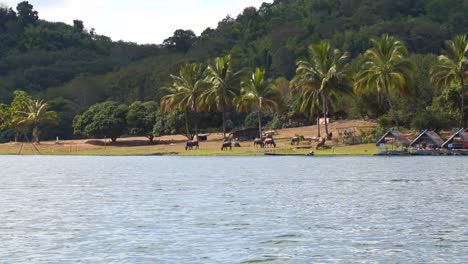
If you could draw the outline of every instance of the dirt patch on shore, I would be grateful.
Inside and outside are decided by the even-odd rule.
[[[187,137],[180,135],[168,136],[158,137],[154,139],[154,143],[150,143],[147,137],[120,138],[114,144],[108,139],[93,139],[71,140],[65,140],[57,142],[53,141],[41,142],[41,144],[9,143],[0,145],[0,152],[6,154],[21,154],[25,153],[32,154],[36,153],[41,154],[103,154],[110,153],[118,155],[175,155],[185,152],[185,144]],[[296,135],[303,135],[307,137],[313,137],[317,135],[317,125],[313,126],[291,128],[278,130],[275,139],[279,148],[290,148],[289,139]],[[337,138],[339,130],[347,129],[364,130],[371,130],[377,126],[376,122],[360,120],[343,120],[330,123],[329,130]],[[213,133],[208,135],[208,140],[200,143],[200,149],[217,151],[220,150],[223,137],[223,133]],[[241,142],[242,149],[255,149],[252,142]],[[322,124],[321,129],[322,136],[326,135]]]

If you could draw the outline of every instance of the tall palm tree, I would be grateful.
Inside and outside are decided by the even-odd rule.
[[[35,143],[40,143],[39,138],[40,131],[39,130],[39,125],[42,123],[48,123],[57,124],[58,116],[56,112],[52,111],[48,111],[48,104],[41,100],[34,100],[28,107],[27,112],[22,112],[24,117],[19,123],[29,124],[33,126],[33,135]]]
[[[273,85],[266,80],[265,75],[265,70],[258,69],[252,74],[250,79],[241,83],[241,94],[238,101],[238,111],[249,111],[253,108],[258,111],[258,115],[259,137],[262,138],[262,125],[261,120],[262,116],[262,112],[274,110],[278,112],[281,99],[281,95],[278,89]]]
[[[240,93],[240,83],[242,72],[233,72],[232,66],[231,55],[226,55],[228,56],[216,58],[212,64],[207,67],[207,76],[206,81],[210,83],[210,87],[202,93],[200,100],[201,105],[207,110],[215,109],[222,113],[223,125],[223,134],[226,139],[226,113],[234,103],[234,99],[238,97]]]
[[[412,65],[405,57],[408,52],[405,46],[402,42],[391,36],[385,34],[378,38],[372,38],[371,41],[373,47],[367,50],[364,55],[364,61],[361,69],[356,77],[354,89],[357,94],[361,94],[367,91],[376,91],[381,105],[384,97],[386,97],[393,118],[397,126],[399,125],[391,98],[391,93],[396,91],[401,95],[407,95],[413,93],[410,76]]]
[[[201,65],[197,64],[188,64],[180,68],[179,76],[171,75],[174,84],[167,88],[168,94],[161,99],[161,107],[162,111],[167,112],[179,109],[184,112],[185,116],[186,135],[189,139],[193,138],[189,128],[188,119],[188,115],[190,111],[195,112],[199,112],[198,100],[203,90],[207,85],[203,78],[204,71]],[[195,122],[195,136],[198,132],[198,124]]]
[[[294,86],[301,87],[303,92],[308,95],[311,100],[313,96],[313,102],[303,102],[305,107],[307,105],[310,107],[315,106],[318,99],[317,96],[320,98],[325,119],[325,129],[327,136],[329,135],[327,118],[329,114],[330,106],[330,98],[337,93],[346,91],[346,80],[345,63],[348,56],[348,52],[342,52],[337,49],[333,49],[328,41],[323,41],[318,44],[309,46],[309,51],[310,57],[309,61],[305,60],[298,61],[296,71],[296,75],[292,82]],[[314,92],[308,90],[316,90]]]
[[[444,54],[438,57],[439,64],[431,69],[431,80],[434,84],[445,87],[455,84],[460,86],[461,108],[461,112],[460,127],[466,127],[466,122],[464,112],[465,112],[464,99],[466,93],[465,86],[465,82],[468,77],[468,40],[466,35],[460,35],[455,37],[455,40],[446,41],[446,49],[444,50]]]
[[[314,89],[306,84],[301,85],[303,86],[293,86],[294,91],[296,94],[292,97],[297,99],[296,103],[298,110],[311,120],[315,114],[316,115],[317,121],[317,137],[319,138],[321,137],[320,118],[320,94],[317,89]]]

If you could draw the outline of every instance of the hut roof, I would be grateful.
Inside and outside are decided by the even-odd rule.
[[[254,138],[252,137],[257,137],[259,132],[258,128],[250,127],[252,128],[245,128],[236,130],[231,132],[230,135],[233,139],[238,138],[241,140],[248,140]]]
[[[419,135],[419,136],[410,143],[411,148],[412,147],[417,144],[424,138],[428,138],[432,143],[438,147],[440,147],[444,144],[444,140],[440,137],[440,135],[433,131],[425,130]]]
[[[464,142],[468,142],[468,133],[465,129],[461,129],[451,136],[451,137],[441,146],[445,148],[450,144],[453,142],[454,138],[458,137],[462,138]]]
[[[378,146],[382,143],[386,143],[386,138],[391,137],[397,140],[403,145],[404,145],[408,146],[410,143],[408,139],[399,131],[395,130],[389,130],[388,132],[377,141],[376,146]]]

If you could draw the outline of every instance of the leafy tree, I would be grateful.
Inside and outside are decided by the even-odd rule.
[[[85,29],[83,21],[79,20],[73,20],[73,27],[75,31],[79,33],[83,33]]]
[[[20,90],[14,92],[15,96],[9,107],[7,111],[6,122],[6,126],[12,129],[14,133],[14,139],[16,143],[19,139],[19,135],[27,130],[27,123],[21,122],[24,118],[24,113],[28,111],[30,106],[34,103],[32,97],[25,92]]]
[[[320,97],[322,104],[322,109],[325,119],[325,130],[327,135],[329,135],[327,117],[329,116],[330,98],[340,92],[345,91],[346,85],[345,86],[346,74],[344,68],[348,53],[343,53],[337,49],[332,50],[330,43],[327,41],[323,41],[316,45],[312,45],[309,47],[310,61],[302,60],[297,63],[296,77],[292,80],[294,84],[301,87],[304,90],[317,90],[315,91],[304,91],[311,99],[316,100]],[[310,106],[313,106],[312,101],[305,104]]]
[[[3,104],[0,104],[0,130],[2,130],[6,128],[7,122],[6,124],[8,113],[8,109],[7,105]]]
[[[186,132],[185,121],[185,114],[177,109],[176,110],[166,113],[158,111],[157,116],[157,120],[154,126],[153,130],[153,134],[156,136],[170,135],[183,134]]]
[[[142,136],[146,136],[149,140],[151,144],[154,138],[153,129],[157,119],[158,105],[154,101],[144,102],[137,101],[129,106],[127,116],[127,123],[128,127],[129,135]]]
[[[206,80],[212,85],[207,90],[202,93],[200,100],[202,107],[208,110],[214,109],[222,113],[223,123],[223,134],[226,138],[226,114],[230,107],[232,107],[234,103],[234,99],[238,97],[240,93],[240,83],[242,72],[233,72],[232,66],[231,55],[226,55],[228,56],[216,58],[207,68],[207,76]]]
[[[24,1],[19,3],[18,2],[17,8],[18,16],[20,23],[24,26],[32,24],[34,25],[37,23],[38,19],[38,12],[33,9],[33,5],[31,5],[28,1]]]
[[[33,135],[35,143],[40,143],[39,138],[40,133],[39,129],[39,125],[43,123],[48,123],[57,124],[58,116],[56,112],[52,111],[48,111],[48,104],[41,100],[32,101],[28,108],[27,112],[19,112],[24,115],[22,120],[18,122],[21,124],[33,125]]]
[[[117,138],[124,134],[126,130],[126,119],[128,110],[126,106],[115,102],[109,101],[102,103],[93,105],[85,112],[81,115],[76,116],[73,123],[74,133],[77,135],[81,135],[89,137],[107,138],[111,138],[112,142],[116,142]]]
[[[184,30],[180,29],[175,31],[173,36],[164,40],[163,44],[164,46],[169,48],[173,48],[178,51],[182,52],[186,52],[192,47],[196,40],[196,36],[194,32],[191,30]]]
[[[239,99],[238,100],[238,110],[243,111],[249,111],[255,109],[258,113],[258,117],[259,137],[262,137],[262,113],[268,111],[274,110],[275,111],[279,111],[279,107],[281,102],[281,95],[276,87],[270,83],[266,79],[265,74],[265,70],[257,68],[255,72],[252,74],[250,79],[241,83],[241,87],[242,87]]]
[[[378,38],[372,38],[371,40],[373,47],[366,51],[364,55],[364,61],[362,67],[356,77],[354,88],[356,93],[359,95],[365,92],[371,91],[377,93],[380,105],[385,97],[390,107],[391,116],[392,115],[397,127],[400,127],[391,98],[391,94],[396,91],[401,95],[407,95],[413,93],[410,76],[413,68],[411,64],[405,57],[407,53],[407,49],[402,42],[391,36],[385,34]]]
[[[466,127],[465,110],[465,98],[466,94],[465,83],[468,76],[468,40],[466,35],[458,35],[453,41],[451,40],[446,42],[446,49],[444,50],[444,54],[438,57],[439,64],[434,67],[431,71],[432,79],[431,77],[432,82],[439,86],[447,88],[452,85],[456,85],[460,87],[459,89],[461,105],[460,114],[461,112],[460,123],[460,127]]]

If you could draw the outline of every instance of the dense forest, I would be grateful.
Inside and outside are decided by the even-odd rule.
[[[326,115],[334,119],[353,118],[376,119],[384,127],[400,126],[417,129],[425,128],[438,129],[460,127],[466,120],[466,108],[463,101],[467,94],[457,80],[435,82],[430,70],[441,64],[437,56],[447,51],[446,41],[468,32],[468,0],[276,0],[272,3],[265,3],[258,9],[249,7],[235,18],[228,16],[218,23],[217,29],[207,28],[197,37],[190,29],[178,30],[160,45],[139,45],[127,42],[114,42],[108,37],[97,34],[93,28],[87,29],[83,21],[73,20],[71,25],[43,21],[30,3],[21,1],[15,9],[0,5],[0,104],[11,105],[17,90],[25,91],[33,97],[48,101],[48,110],[58,113],[58,124],[42,124],[42,138],[86,136],[76,124],[82,122],[87,110],[107,109],[108,113],[127,115],[125,122],[144,124],[144,120],[139,121],[128,117],[135,109],[151,112],[151,124],[128,126],[121,134],[150,135],[181,133],[188,125],[184,123],[185,108],[165,112],[163,99],[172,93],[168,88],[176,82],[175,78],[190,63],[197,63],[204,67],[222,62],[229,53],[229,65],[234,73],[241,72],[245,79],[259,68],[264,70],[263,77],[275,86],[281,97],[282,104],[268,109],[261,117],[261,123],[272,128],[296,126],[312,123],[316,115]],[[301,83],[301,63],[314,57],[314,46],[317,54],[321,44],[324,51],[324,43],[341,51],[347,60],[342,69],[347,72],[348,85],[343,85],[343,91],[323,99],[328,105],[312,113],[301,111],[301,99],[309,94],[290,87]],[[367,86],[364,76],[360,76],[363,64],[372,61],[366,52],[376,47],[376,42],[383,37],[388,33],[390,40],[401,41],[403,48],[400,55],[411,65],[405,85],[409,93],[391,91],[387,95],[389,104],[382,104],[381,93]],[[219,108],[201,104],[202,111],[193,111],[188,119],[194,129],[202,131],[219,130],[221,126],[226,130],[257,125],[257,113],[253,111],[241,111],[233,105]],[[0,133],[1,141],[13,139],[15,132],[6,125]],[[466,79],[466,56],[463,65],[461,83]]]

